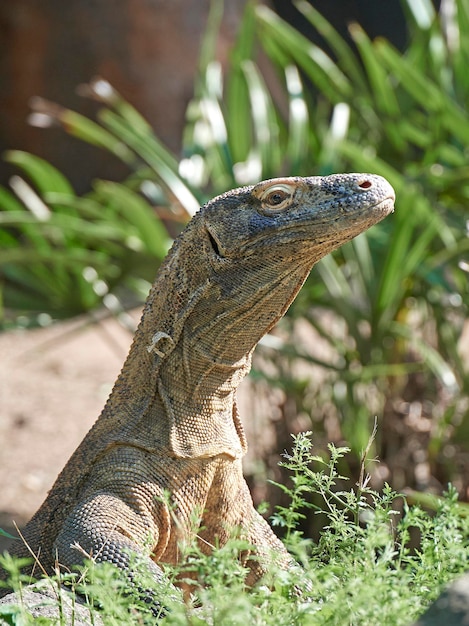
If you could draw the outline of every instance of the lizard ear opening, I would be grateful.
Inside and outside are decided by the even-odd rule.
[[[218,257],[223,258],[224,255],[220,252],[220,248],[218,243],[210,231],[207,228],[207,233],[210,244],[214,252]]]

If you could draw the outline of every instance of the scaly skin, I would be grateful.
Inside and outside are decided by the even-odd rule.
[[[82,562],[84,553],[99,561],[109,561],[132,575],[129,566],[130,554],[151,554],[147,565],[157,581],[161,574],[157,563],[177,563],[180,542],[190,542],[196,532],[202,551],[224,544],[236,528],[253,546],[260,558],[249,561],[248,584],[253,584],[264,574],[263,555],[275,549],[284,568],[294,563],[266,522],[255,510],[241,470],[241,458],[246,450],[246,439],[236,411],[235,391],[250,369],[252,352],[259,341],[285,313],[316,261],[381,220],[393,209],[394,191],[383,178],[367,174],[347,174],[322,177],[274,179],[225,193],[204,206],[177,239],[157,275],[126,362],[103,411],[57,479],[45,501],[24,530],[24,538],[49,573],[57,562],[69,569]],[[20,541],[11,552],[21,557],[30,553]],[[193,512],[199,512],[199,523],[194,529]],[[164,497],[170,493],[170,507]]]

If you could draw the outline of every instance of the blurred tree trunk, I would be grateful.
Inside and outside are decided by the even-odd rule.
[[[38,95],[75,109],[87,115],[92,114],[96,105],[76,95],[76,86],[98,74],[106,79],[147,118],[163,142],[175,151],[179,149],[186,105],[191,97],[201,40],[204,33],[210,4],[210,0],[108,0],[101,2],[94,0],[40,0],[16,0],[0,3],[0,152],[12,148],[30,151],[51,161],[69,177],[78,191],[85,191],[94,177],[119,178],[123,172],[122,166],[110,156],[80,142],[75,142],[58,130],[43,130],[30,127],[27,123],[30,97]],[[226,3],[219,52],[221,60],[225,57],[236,30],[245,0]],[[10,175],[5,164],[0,163],[0,182],[4,183]]]

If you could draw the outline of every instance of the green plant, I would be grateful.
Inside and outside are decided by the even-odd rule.
[[[308,2],[297,1],[296,7],[323,36],[335,56],[329,57],[264,5],[249,5],[225,74],[210,55],[206,55],[189,111],[184,150],[188,174],[194,173],[193,185],[205,185],[214,190],[275,175],[327,173],[344,170],[377,172],[387,177],[397,190],[396,213],[384,223],[318,264],[279,329],[280,341],[263,349],[262,358],[270,363],[269,383],[282,387],[295,406],[293,413],[313,414],[316,423],[329,414],[357,454],[365,444],[373,415],[384,416],[386,441],[377,441],[382,458],[393,476],[393,450],[404,450],[397,462],[409,467],[400,484],[427,485],[413,473],[412,451],[405,446],[417,428],[420,449],[442,482],[452,476],[445,449],[454,432],[467,443],[467,417],[465,395],[469,388],[468,365],[460,356],[458,342],[468,313],[469,295],[465,257],[469,249],[465,212],[468,184],[464,137],[469,134],[469,118],[464,110],[469,93],[469,77],[460,69],[468,64],[468,8],[458,1],[455,12],[446,22],[427,0],[418,5],[405,1],[410,43],[402,54],[383,38],[372,42],[357,24],[350,27],[356,50],[349,46]],[[276,94],[280,91],[283,99],[277,101],[256,62],[258,46],[266,52],[277,72]],[[301,362],[316,367],[307,382],[296,373]],[[418,424],[407,427],[411,408],[418,413]],[[325,344],[320,356],[312,342]],[[397,421],[406,434],[401,437],[394,425]],[[262,359],[253,363],[263,373]],[[305,348],[304,335],[311,337]]]
[[[247,623],[265,626],[281,623],[304,625],[383,624],[387,626],[407,624],[418,616],[439,593],[443,585],[467,568],[469,517],[457,502],[457,492],[450,486],[445,497],[440,499],[435,514],[431,515],[418,506],[411,506],[387,485],[381,493],[370,488],[367,473],[369,461],[364,454],[357,485],[349,487],[337,464],[350,450],[329,445],[329,455],[314,454],[310,433],[302,433],[293,437],[293,448],[282,461],[291,478],[290,486],[281,486],[291,499],[288,506],[277,510],[273,521],[289,528],[288,544],[303,566],[283,573],[275,564],[275,554],[264,584],[247,591],[243,584],[244,568],[237,558],[239,550],[248,547],[236,537],[223,547],[217,547],[209,554],[204,554],[196,545],[183,547],[184,558],[181,565],[165,568],[169,580],[190,578],[193,591],[184,604],[168,590],[158,590],[170,609],[162,623],[175,626],[217,623],[221,626]],[[97,605],[104,624],[115,624],[122,620],[129,624],[152,623],[146,607],[126,592],[125,585],[112,567],[96,566],[89,562],[84,572],[88,581],[67,576],[68,584],[83,597],[93,614]],[[325,518],[320,541],[316,544],[304,539],[297,525],[300,507],[311,506]],[[19,593],[20,604],[1,607],[0,620],[21,614],[21,587],[15,574],[15,587]],[[1,561],[15,572],[19,569],[4,556]],[[419,542],[415,546],[411,534],[419,532]],[[56,582],[50,580],[45,582],[60,591]],[[59,593],[56,601],[63,602]]]
[[[60,123],[71,134],[119,156],[133,171],[123,183],[96,181],[91,192],[81,197],[76,195],[68,182],[58,170],[38,157],[18,151],[10,151],[5,156],[6,160],[15,165],[33,185],[16,175],[12,180],[12,191],[0,188],[0,271],[4,324],[12,323],[11,317],[21,314],[45,324],[49,318],[66,317],[103,306],[115,314],[124,308],[120,300],[138,303],[143,299],[154,276],[155,268],[166,254],[171,239],[158,214],[158,210],[173,229],[199,207],[199,202],[175,172],[176,161],[160,144],[143,118],[102,80],[89,85],[88,92],[100,99],[103,89],[109,107],[101,112],[101,125],[71,111],[41,100],[36,101],[36,115],[41,115],[41,123]]]
[[[372,42],[357,24],[350,26],[356,53],[309,3],[299,0],[295,6],[326,40],[335,57],[329,57],[266,7],[257,8],[260,41],[276,67],[284,69],[294,65],[317,89],[307,107],[311,121],[326,109],[332,123],[321,139],[321,150],[315,154],[316,138],[310,139],[308,155],[324,170],[374,171],[387,177],[396,189],[396,213],[382,225],[319,263],[284,324],[290,337],[299,321],[303,331],[329,345],[324,359],[284,339],[283,358],[270,351],[267,358],[275,360],[282,377],[297,357],[323,368],[319,384],[312,382],[296,395],[297,411],[317,411],[318,396],[328,408],[332,399],[341,430],[357,452],[364,445],[372,414],[384,415],[386,441],[380,441],[380,454],[393,473],[391,453],[406,446],[407,437],[420,438],[419,446],[427,460],[448,469],[438,476],[443,482],[452,471],[444,457],[444,447],[456,429],[458,440],[467,444],[467,410],[464,398],[468,390],[468,364],[461,358],[458,343],[468,311],[467,252],[466,204],[468,195],[466,143],[469,127],[466,105],[469,94],[469,77],[460,68],[467,66],[469,50],[467,45],[468,9],[464,2],[455,2],[455,13],[445,21],[430,2],[404,2],[408,18],[409,44],[402,54],[383,38]],[[405,423],[411,404],[417,410],[419,423],[409,429]],[[402,482],[424,485],[409,469]],[[400,437],[393,425],[397,422],[406,434]],[[403,452],[396,463],[406,464]],[[315,134],[320,124],[311,123]]]

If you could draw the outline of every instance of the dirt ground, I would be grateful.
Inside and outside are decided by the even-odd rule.
[[[98,416],[121,368],[131,342],[131,334],[112,318],[89,326],[82,320],[75,320],[36,330],[7,332],[0,335],[0,528],[11,532],[14,521],[20,526],[26,522],[39,506],[65,463]],[[0,552],[7,543],[3,541],[0,545]],[[139,311],[132,316],[138,321]]]

